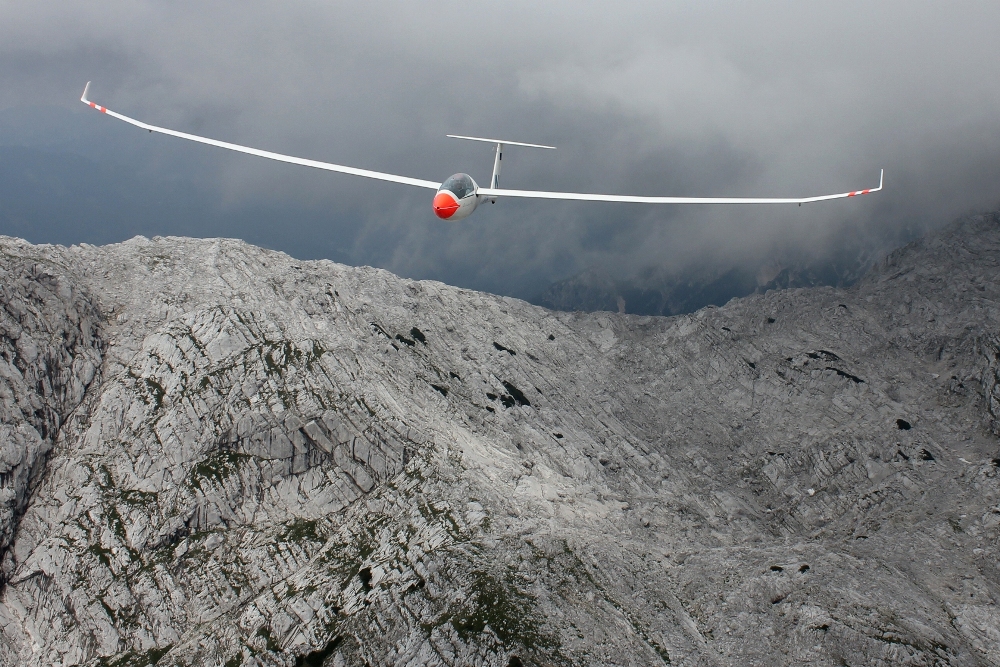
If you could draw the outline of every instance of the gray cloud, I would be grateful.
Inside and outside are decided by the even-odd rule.
[[[45,219],[30,220],[22,205],[18,227],[0,231],[64,242],[117,240],[133,233],[231,235],[305,256],[373,264],[404,274],[527,297],[549,281],[594,265],[622,274],[642,268],[754,264],[776,253],[819,259],[845,248],[882,247],[962,213],[1000,203],[1000,45],[990,31],[1000,20],[1000,6],[979,2],[842,3],[826,8],[804,3],[423,3],[219,3],[171,2],[31,3],[16,1],[0,6],[0,144],[39,148],[62,166],[71,152],[113,166],[106,179],[137,178],[127,197],[129,221],[110,224],[107,218],[124,197],[120,189],[81,178],[98,201],[83,220],[49,207]],[[800,207],[659,207],[503,201],[460,223],[442,223],[430,213],[428,192],[280,165],[142,133],[84,109],[75,99],[86,80],[94,80],[92,97],[116,110],[163,125],[283,152],[436,180],[461,170],[487,181],[491,147],[445,139],[445,133],[465,133],[555,144],[559,151],[510,150],[505,156],[504,184],[511,187],[681,195],[805,195],[870,186],[886,167],[886,191],[873,197]],[[72,192],[73,170],[59,171],[65,192]],[[47,196],[42,185],[21,195]]]

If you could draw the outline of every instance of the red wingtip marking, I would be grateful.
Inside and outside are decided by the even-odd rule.
[[[859,194],[867,194],[871,192],[871,190],[869,189],[867,189],[863,191]]]
[[[847,197],[853,197],[857,195],[859,193],[855,191],[853,192],[848,193]]]

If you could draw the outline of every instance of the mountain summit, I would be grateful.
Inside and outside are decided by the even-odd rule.
[[[238,241],[140,237],[112,246],[40,246],[0,237],[0,663],[14,665],[453,665],[1000,664],[1000,279],[1000,214],[968,218],[892,254],[851,287],[775,290],[673,318],[553,312],[520,301],[328,262],[303,262]]]

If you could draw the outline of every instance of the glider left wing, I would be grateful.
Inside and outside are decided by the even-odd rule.
[[[440,183],[368,170],[339,165],[285,155],[230,143],[172,130],[148,124],[112,111],[87,99],[90,83],[88,82],[81,98],[82,102],[103,113],[143,129],[226,149],[283,162],[331,171],[436,190],[440,187]]]

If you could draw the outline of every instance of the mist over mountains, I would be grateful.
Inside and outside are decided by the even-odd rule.
[[[741,263],[719,267],[712,264],[688,265],[674,269],[652,266],[636,272],[633,267],[622,269],[594,268],[551,284],[542,292],[529,299],[533,303],[552,309],[571,311],[606,311],[644,315],[670,316],[690,313],[709,305],[722,306],[731,299],[781,289],[826,286],[842,288],[851,286],[865,274],[874,263],[905,242],[905,237],[895,236],[859,247],[856,241],[849,248],[847,242],[834,252],[813,258],[784,256],[776,248],[774,258],[764,258],[757,264]],[[907,236],[916,235],[912,230]]]
[[[785,266],[772,261],[756,270],[733,268],[722,272],[664,275],[662,271],[650,271],[647,275],[617,280],[602,272],[591,270],[552,284],[541,294],[530,300],[538,305],[557,310],[574,311],[607,311],[630,314],[668,316],[690,313],[709,305],[720,306],[732,299],[775,289],[823,286],[845,287],[854,283],[868,267],[857,263],[845,266],[825,262],[819,266]]]

